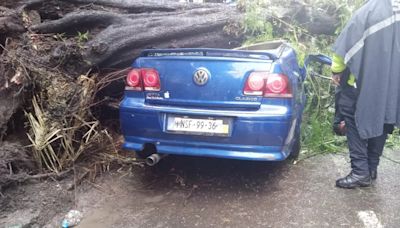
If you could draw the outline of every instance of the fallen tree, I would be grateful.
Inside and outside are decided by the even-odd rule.
[[[247,16],[248,12],[240,2],[238,7],[222,4],[190,4],[173,1],[115,0],[34,0],[32,1],[6,1],[0,8],[0,73],[0,136],[6,135],[8,125],[18,111],[25,112],[23,120],[29,123],[29,127],[21,129],[29,135],[32,151],[39,169],[45,169],[60,172],[71,165],[86,150],[96,151],[95,147],[103,147],[115,151],[113,140],[93,114],[93,107],[107,101],[102,90],[115,81],[122,82],[126,72],[124,70],[144,48],[205,47],[230,48],[240,46],[245,37],[243,21]],[[277,20],[285,23],[303,27],[311,34],[333,34],[337,18],[326,14],[320,9],[297,0],[293,0],[289,5],[280,5],[276,2],[271,6],[267,4],[263,6],[263,18],[270,21]],[[121,96],[123,86],[117,82],[117,86],[110,89],[116,99]]]
[[[143,48],[192,47],[213,47],[228,48],[240,45],[241,38],[237,36],[230,36],[226,34],[225,26],[237,23],[240,19],[240,15],[227,16],[232,7],[207,4],[203,5],[174,3],[162,4],[152,2],[114,1],[65,1],[51,0],[49,1],[34,1],[24,4],[17,4],[17,9],[2,8],[0,16],[0,36],[3,48],[1,69],[3,74],[0,80],[1,90],[0,103],[4,104],[0,114],[0,128],[4,128],[14,112],[21,106],[24,93],[16,93],[26,87],[34,86],[45,93],[45,108],[57,116],[57,113],[64,113],[64,107],[71,103],[71,97],[80,89],[76,84],[76,79],[81,75],[85,75],[91,69],[95,70],[107,68],[127,67]],[[10,105],[10,99],[16,100]],[[55,89],[60,86],[64,89]]]
[[[127,67],[143,48],[198,47],[207,47],[230,48],[239,46],[243,39],[243,19],[246,15],[246,10],[222,4],[188,4],[171,1],[92,0],[35,0],[27,3],[20,1],[14,2],[14,9],[0,7],[0,41],[8,52],[3,54],[3,63],[0,69],[4,74],[0,81],[2,86],[0,92],[6,99],[0,101],[4,107],[0,114],[0,127],[3,128],[11,116],[21,105],[20,96],[11,96],[14,101],[12,105],[8,102],[11,94],[15,94],[20,90],[10,83],[15,76],[20,77],[22,69],[30,74],[26,69],[36,71],[41,76],[48,66],[56,71],[68,73],[67,77],[75,78],[93,68],[99,69],[121,67]],[[268,21],[278,20],[303,27],[311,34],[333,34],[338,20],[335,16],[328,16],[321,8],[296,0],[283,3],[273,0],[265,2],[261,17]],[[14,70],[10,70],[10,62],[11,58],[27,60],[11,63]],[[21,62],[30,66],[20,68]],[[11,39],[6,43],[6,38]]]
[[[64,13],[63,17],[30,26],[31,30],[40,33],[63,33],[70,34],[85,33],[90,37],[84,45],[85,49],[82,54],[89,65],[103,67],[127,66],[141,49],[157,47],[198,47],[203,46],[227,48],[239,45],[237,37],[227,36],[223,27],[240,21],[241,15],[235,13],[235,8],[223,5],[216,6],[209,4],[185,4],[170,2],[160,3],[144,1],[118,1],[114,0],[106,1],[74,0],[75,10]],[[47,7],[48,2],[38,2],[26,6],[26,9],[41,11]],[[78,8],[84,6],[87,8]]]
[[[140,1],[118,0],[74,0],[70,1],[62,0],[37,0],[22,6],[21,8],[31,22],[28,29],[39,34],[64,34],[75,35],[79,33],[87,35],[87,40],[85,40],[83,53],[84,59],[90,66],[104,67],[127,66],[142,48],[183,47],[209,47],[230,48],[240,45],[242,38],[240,28],[245,13],[234,7],[221,4],[187,4],[168,1]],[[263,9],[265,20],[271,20],[277,18],[290,24],[295,24],[305,28],[312,34],[333,34],[338,22],[337,17],[327,15],[325,11],[312,5],[308,5],[300,1],[290,1],[290,3],[283,4],[276,1],[272,1]],[[39,18],[32,19],[31,14]],[[15,26],[15,30],[22,29]],[[234,31],[230,30],[233,25]]]

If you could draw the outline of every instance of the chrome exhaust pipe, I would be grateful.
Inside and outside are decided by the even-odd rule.
[[[160,154],[154,153],[156,154],[153,154],[149,156],[145,159],[145,163],[149,166],[153,166],[157,164],[160,160],[167,156],[169,154]]]

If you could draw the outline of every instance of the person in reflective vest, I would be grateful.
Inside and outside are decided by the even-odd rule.
[[[392,133],[394,125],[399,126],[400,120],[400,65],[397,61],[400,57],[400,6],[400,0],[371,0],[366,2],[353,16],[348,22],[336,41],[333,47],[334,54],[332,60],[333,82],[340,87],[340,93],[337,100],[339,111],[346,124],[346,133],[351,162],[351,172],[346,176],[336,181],[336,187],[350,188],[371,186],[372,180],[376,180],[379,161],[388,133]]]

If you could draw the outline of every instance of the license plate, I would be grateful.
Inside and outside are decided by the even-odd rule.
[[[178,133],[190,134],[211,135],[215,135],[228,136],[230,132],[230,119],[226,118],[196,118],[180,116],[168,116],[167,125],[167,131],[177,132]]]

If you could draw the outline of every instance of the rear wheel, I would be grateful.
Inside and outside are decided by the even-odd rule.
[[[301,148],[301,142],[300,133],[297,133],[295,137],[295,141],[292,147],[291,152],[289,156],[290,159],[297,160],[299,156]]]

